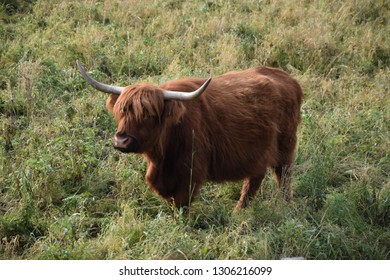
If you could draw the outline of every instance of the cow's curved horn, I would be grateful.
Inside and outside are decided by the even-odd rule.
[[[205,91],[209,84],[212,78],[210,77],[203,85],[196,90],[192,92],[185,92],[175,91],[163,90],[164,99],[167,100],[191,100],[196,98],[202,94]]]
[[[80,72],[89,84],[96,89],[103,92],[118,95],[120,95],[124,88],[125,87],[121,87],[104,84],[99,82],[95,80],[86,73],[86,72],[79,61],[77,59],[76,63]]]

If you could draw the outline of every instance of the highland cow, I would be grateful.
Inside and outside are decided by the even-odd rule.
[[[243,71],[231,72],[210,79],[188,78],[170,81],[158,86],[142,83],[125,87],[111,86],[96,81],[89,76],[77,61],[80,72],[95,89],[111,94],[106,103],[108,109],[114,116],[118,125],[113,144],[115,148],[124,153],[138,153],[143,155],[147,162],[146,180],[153,191],[177,207],[189,207],[190,203],[205,182],[210,181],[218,182],[244,180],[240,198],[235,209],[246,207],[259,188],[268,167],[274,172],[279,188],[283,191],[284,197],[288,202],[292,198],[291,183],[291,173],[297,139],[297,127],[300,121],[300,108],[302,101],[302,91],[298,82],[282,70],[266,67],[257,67]]]

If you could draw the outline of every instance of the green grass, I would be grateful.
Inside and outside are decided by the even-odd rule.
[[[0,3],[0,259],[279,259],[283,257],[300,256],[309,259],[390,259],[390,157],[390,105],[389,32],[390,5],[385,1],[374,0],[348,1],[287,1],[122,1],[101,1],[7,0]],[[271,176],[267,175],[260,193],[247,209],[236,213],[232,211],[240,193],[241,182],[205,185],[186,218],[175,211],[173,219],[170,207],[150,191],[144,180],[146,165],[142,158],[135,155],[125,155],[113,150],[111,143],[116,124],[105,108],[106,95],[98,93],[86,84],[76,69],[75,59],[82,61],[91,75],[107,83],[122,85],[146,81],[157,84],[171,79],[188,76],[204,77],[258,65],[276,66],[286,70],[300,82],[305,93],[293,184],[295,199],[290,203],[284,203]]]

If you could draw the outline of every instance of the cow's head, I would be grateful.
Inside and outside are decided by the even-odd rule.
[[[178,123],[185,111],[185,108],[181,101],[194,99],[201,95],[207,87],[212,78],[209,78],[198,90],[191,92],[182,92],[165,90],[150,84],[138,84],[125,87],[111,86],[98,82],[89,76],[77,60],[77,65],[81,73],[90,85],[91,84],[97,90],[111,94],[107,100],[106,105],[109,111],[113,113],[118,125],[117,131],[114,137],[114,148],[126,153],[130,152],[141,153],[149,151],[158,144],[160,138],[167,126]]]

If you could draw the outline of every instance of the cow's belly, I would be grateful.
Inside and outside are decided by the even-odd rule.
[[[263,164],[260,158],[256,158],[254,159],[245,159],[238,160],[234,162],[225,162],[222,160],[216,162],[209,167],[209,173],[208,180],[218,182],[227,181],[235,181],[243,179],[249,177],[253,177],[258,175],[261,168]]]

